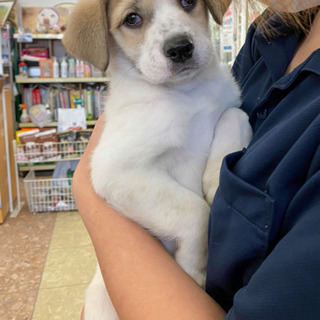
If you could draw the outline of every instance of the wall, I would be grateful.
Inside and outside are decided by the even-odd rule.
[[[18,15],[17,13],[18,19],[18,23],[20,26],[21,16],[21,12],[19,8],[24,7],[52,7],[58,4],[67,3],[76,3],[79,1],[77,0],[32,0],[17,0],[17,5]]]

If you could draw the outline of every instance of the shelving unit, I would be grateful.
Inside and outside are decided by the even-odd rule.
[[[29,210],[34,213],[53,211],[65,211],[76,210],[76,206],[73,198],[71,187],[72,181],[72,176],[62,177],[57,177],[57,172],[63,167],[72,167],[77,163],[73,160],[79,160],[85,149],[87,142],[81,142],[77,141],[68,143],[62,142],[52,143],[52,149],[55,153],[54,157],[50,157],[46,156],[43,150],[45,150],[44,145],[37,143],[33,144],[32,148],[36,147],[36,155],[32,155],[26,145],[17,145],[15,140],[13,144],[15,152],[15,164],[18,180],[18,173],[23,174],[24,178],[24,186],[26,193]],[[54,90],[66,91],[71,90],[85,92],[88,87],[92,88],[93,101],[100,101],[100,97],[96,100],[95,92],[101,88],[100,90],[104,90],[105,85],[111,80],[107,77],[103,75],[101,77],[61,78],[48,78],[24,77],[16,76],[15,81],[23,93],[25,88],[32,90],[36,88],[50,87]],[[49,48],[49,58],[56,56],[61,57],[66,53],[61,43],[64,34],[31,34],[31,41],[24,41],[22,36],[14,33],[14,39],[18,42],[20,53],[23,48],[35,47],[36,46]],[[65,108],[65,104],[55,100],[44,100],[54,106],[51,110],[58,108]],[[18,129],[31,128],[37,128],[35,124],[29,122],[27,123],[17,123]],[[58,121],[51,121],[44,126],[47,128],[58,128]],[[93,128],[97,120],[89,120],[85,122],[87,126]],[[70,107],[71,96],[67,96],[69,103],[66,103],[67,107]],[[95,114],[99,116],[99,113],[95,110]],[[23,150],[25,150],[25,157],[23,157]],[[51,119],[58,119],[54,117]],[[20,203],[20,196],[18,200]]]
[[[15,81],[20,87],[22,93],[25,87],[28,87],[45,85],[61,85],[66,84],[71,85],[75,85],[76,90],[82,90],[88,86],[94,88],[98,85],[107,84],[111,79],[105,76],[97,77],[84,77],[78,78],[74,77],[70,78],[50,78],[26,77],[16,76]],[[56,53],[60,56],[66,54],[63,53],[64,49],[60,42],[63,38],[63,34],[30,34],[32,33],[20,34],[15,33],[12,37],[18,42],[20,53],[23,48],[34,47],[35,44],[49,48],[49,57],[52,57]],[[34,128],[37,126],[32,123],[18,123],[17,127],[20,129],[25,128]],[[52,128],[59,126],[57,121],[53,121],[46,124],[45,127]],[[96,120],[88,120],[86,125],[90,127],[95,126]],[[59,48],[59,53],[55,52],[57,48]]]
[[[65,55],[66,51],[61,43],[64,35],[60,33],[60,34],[21,33],[23,34],[14,33],[13,37],[19,45],[19,51],[21,52],[23,48],[33,47],[36,45],[39,47],[45,47],[49,49],[49,58],[56,56],[60,57]],[[34,85],[56,85],[63,84],[76,85],[81,90],[89,85],[92,88],[98,84],[106,84],[111,80],[104,75],[96,77],[94,73],[94,76],[90,77],[81,78],[77,77],[67,78],[35,78],[31,77],[29,78],[18,76],[16,76],[16,83],[20,86],[22,92],[23,88]],[[24,125],[17,125],[21,128],[27,127]],[[51,123],[47,126],[52,127],[55,125]],[[31,61],[26,63],[32,63]]]

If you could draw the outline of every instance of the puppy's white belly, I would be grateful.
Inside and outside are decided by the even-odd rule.
[[[135,185],[135,181],[128,180],[129,176],[140,180],[149,180],[151,172],[155,179],[156,176],[165,175],[174,180],[182,186],[202,196],[202,178],[209,151],[211,140],[204,131],[202,135],[196,135],[190,136],[190,132],[177,121],[175,126],[171,125],[169,119],[164,119],[161,126],[154,122],[149,125],[145,122],[143,125],[147,130],[140,128],[134,129],[135,124],[130,125],[128,122],[116,125],[111,121],[112,125],[108,126],[108,122],[101,139],[92,157],[92,179],[93,185],[97,193],[104,198],[112,205],[120,209],[120,198],[114,201],[112,195],[118,190],[123,196],[130,185]],[[208,126],[209,137],[213,135],[213,128]],[[122,127],[121,133],[116,132],[115,127]],[[157,130],[151,128],[153,126],[158,126]],[[136,189],[136,193],[144,191]],[[179,121],[184,122],[184,118]]]

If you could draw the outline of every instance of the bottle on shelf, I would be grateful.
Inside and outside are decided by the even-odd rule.
[[[87,63],[85,63],[84,66],[84,77],[91,77],[91,68],[89,64]]]
[[[76,108],[82,108],[83,106],[83,100],[80,98],[76,98],[75,97],[74,102],[76,106]]]
[[[68,74],[69,78],[73,78],[76,77],[75,67],[75,63],[73,58],[69,58],[68,61]]]
[[[26,123],[30,122],[30,119],[27,113],[27,105],[23,104],[21,104],[20,107],[22,111],[22,113],[20,117],[20,122],[22,123]]]
[[[68,76],[68,64],[66,60],[66,57],[64,57],[61,63],[61,77],[63,78],[67,78]]]
[[[19,65],[19,76],[27,78],[28,76],[28,67],[26,63],[24,62],[20,62]]]
[[[86,114],[87,120],[93,120],[93,113],[92,96],[92,89],[90,88],[89,87],[86,91]]]
[[[79,76],[80,78],[84,78],[85,73],[84,70],[85,72],[84,67],[85,69],[84,62],[82,61],[80,61],[80,65]]]
[[[59,63],[56,57],[53,57],[54,61],[53,66],[53,77],[55,78],[59,78],[60,76],[60,68]]]

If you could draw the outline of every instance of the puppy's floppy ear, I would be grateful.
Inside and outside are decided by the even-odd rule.
[[[64,35],[63,43],[69,53],[77,58],[92,64],[101,70],[106,71],[109,61],[109,55],[107,43],[108,39],[107,10],[107,4],[108,0],[81,0],[76,6],[70,16],[68,22],[67,29]]]
[[[223,19],[223,17],[227,10],[232,0],[205,0],[205,1],[210,12],[215,21],[220,25],[222,25]]]

